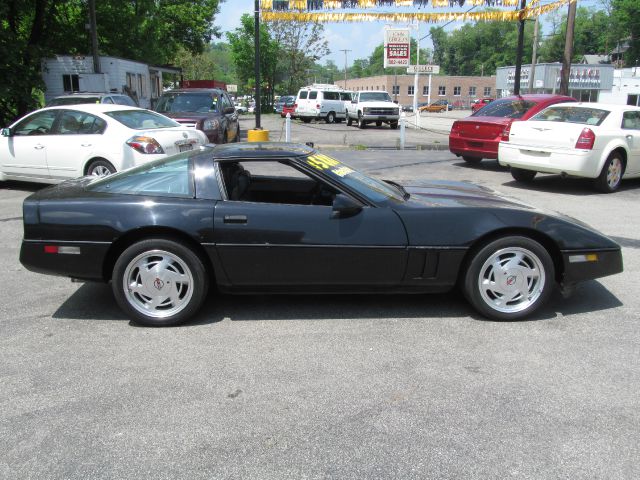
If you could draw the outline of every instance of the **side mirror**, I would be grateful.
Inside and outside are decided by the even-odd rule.
[[[346,195],[338,193],[335,197],[332,206],[332,211],[331,218],[347,218],[355,215],[359,213],[362,209],[362,205]]]
[[[1,135],[4,137],[10,137],[12,136],[12,132],[10,128],[3,128],[1,131]]]
[[[227,114],[231,114],[235,112],[235,107],[227,107],[224,109],[224,113]]]

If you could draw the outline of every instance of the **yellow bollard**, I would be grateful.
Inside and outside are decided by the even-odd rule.
[[[269,142],[269,130],[257,129],[248,130],[248,142]]]

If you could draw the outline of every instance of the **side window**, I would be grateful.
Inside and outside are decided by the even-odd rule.
[[[299,94],[299,99],[301,99],[302,100],[307,99],[308,93],[307,91],[300,91]]]
[[[318,93],[317,91],[312,91],[310,92],[309,93],[309,97],[307,97],[311,100],[317,99]]]
[[[56,133],[65,135],[74,134],[102,134],[106,128],[106,122],[103,120],[93,115],[83,112],[69,110],[62,113],[57,129]]]
[[[22,120],[14,129],[14,135],[22,136],[27,135],[47,135],[52,133],[52,128],[56,117],[59,112],[55,110],[50,110],[36,113]]]
[[[116,103],[112,97],[105,97],[102,99],[102,103],[107,104],[112,104]]]
[[[227,94],[223,94],[222,97],[222,101],[223,109],[226,109],[230,107],[233,107],[233,104],[228,97]]]
[[[258,203],[271,203],[295,205],[312,205],[331,206],[336,193],[334,188],[311,177],[308,173],[293,166],[285,161],[233,161],[221,162],[219,165],[221,176],[228,199],[232,201],[240,201]]]
[[[623,113],[623,117],[622,126],[623,129],[627,129],[640,130],[640,111],[628,111]]]

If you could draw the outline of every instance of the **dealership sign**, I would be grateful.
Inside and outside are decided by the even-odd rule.
[[[384,68],[393,67],[408,67],[410,64],[410,34],[409,29],[384,29]]]
[[[440,65],[412,65],[407,68],[407,74],[423,73],[427,74],[439,74],[440,70]]]

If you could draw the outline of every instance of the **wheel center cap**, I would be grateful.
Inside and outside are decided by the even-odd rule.
[[[153,283],[153,285],[156,289],[160,291],[161,290],[164,288],[165,282],[160,279],[157,276]]]

